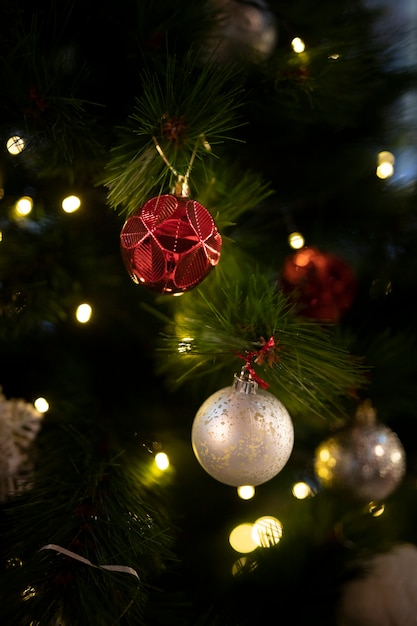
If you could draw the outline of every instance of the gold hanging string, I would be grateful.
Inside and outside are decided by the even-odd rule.
[[[190,193],[188,182],[200,142],[202,142],[207,151],[211,151],[211,146],[205,139],[204,135],[200,135],[193,150],[185,175],[180,174],[171,164],[168,160],[155,136],[152,136],[158,154],[160,155],[164,162],[177,179],[172,193],[179,196],[188,197]]]

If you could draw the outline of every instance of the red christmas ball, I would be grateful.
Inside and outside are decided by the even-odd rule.
[[[305,247],[285,259],[282,275],[282,289],[289,295],[290,299],[296,306],[297,312],[301,315],[325,321],[337,322],[353,303],[356,293],[356,279],[352,271],[345,261],[333,254],[321,251],[313,247]]]
[[[164,294],[179,294],[197,286],[219,262],[222,243],[222,239],[211,215],[205,207],[196,201],[185,197],[168,194],[152,198],[132,216],[127,219],[122,229],[120,237],[122,258],[129,274],[135,283],[142,284],[152,290]]]

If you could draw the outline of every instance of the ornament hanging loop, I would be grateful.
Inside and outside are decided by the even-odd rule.
[[[239,375],[235,374],[234,377],[234,389],[242,393],[249,394],[256,394],[258,384],[252,377],[248,367],[246,365],[243,366]]]
[[[158,154],[160,155],[164,162],[177,179],[171,192],[174,195],[182,197],[190,197],[190,190],[188,182],[194,162],[200,143],[203,143],[205,149],[209,151],[211,149],[210,145],[202,134],[198,139],[194,147],[185,175],[180,174],[170,163],[157,140],[155,136],[152,136]]]

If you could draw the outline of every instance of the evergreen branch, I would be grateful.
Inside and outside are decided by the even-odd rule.
[[[155,149],[152,137],[156,137],[166,158],[174,169],[183,174],[187,169],[191,155],[197,142],[198,148],[192,177],[198,179],[199,163],[207,153],[202,137],[212,146],[230,138],[228,134],[239,125],[235,119],[241,96],[241,80],[235,68],[225,67],[220,70],[217,66],[206,65],[202,67],[197,62],[192,50],[181,63],[176,57],[167,56],[166,73],[163,80],[154,72],[145,69],[142,78],[142,94],[137,97],[135,106],[124,127],[119,129],[119,143],[110,150],[109,159],[100,183],[106,187],[108,204],[121,213],[130,214],[153,194],[169,190],[173,183],[173,176]]]
[[[148,472],[146,459],[139,459],[137,447],[133,456],[127,451],[116,450],[113,440],[110,446],[103,445],[101,428],[94,432],[84,433],[71,426],[56,428],[48,424],[41,437],[38,467],[33,486],[25,495],[17,497],[6,510],[5,521],[11,540],[10,558],[16,558],[16,550],[24,566],[9,572],[2,588],[4,617],[13,615],[13,624],[20,625],[36,619],[52,625],[63,618],[65,624],[80,624],[79,615],[85,623],[116,623],[127,609],[137,624],[144,624],[144,607],[150,592],[149,584],[162,568],[163,559],[170,560],[171,539],[167,530],[164,514],[150,499],[150,490],[146,486]],[[39,550],[50,543],[75,553],[97,565],[119,565],[131,567],[139,575],[139,581],[131,575],[94,568],[58,553]],[[33,589],[34,593],[15,607],[16,595],[24,589]],[[92,588],[100,599],[99,608],[91,603]],[[156,486],[152,485],[153,497],[156,497]]]
[[[167,376],[174,388],[188,380],[206,377],[216,371],[224,377],[229,370],[229,378],[239,367],[239,355],[244,355],[260,349],[261,341],[274,337],[276,348],[272,362],[253,366],[257,373],[279,397],[293,414],[306,419],[312,414],[333,420],[344,415],[344,407],[340,408],[341,398],[347,400],[365,384],[365,369],[360,358],[351,356],[345,346],[338,344],[330,328],[311,320],[297,317],[282,292],[261,272],[228,276],[221,270],[215,276],[211,276],[192,294],[186,294],[175,303],[175,312],[173,324],[166,328],[159,347],[160,358],[158,369]]]

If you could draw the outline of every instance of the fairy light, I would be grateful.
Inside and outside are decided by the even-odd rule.
[[[247,553],[251,552],[256,549],[258,545],[252,536],[253,524],[249,523],[244,523],[235,527],[231,532],[229,536],[229,542],[231,546],[236,552],[243,553]]]
[[[303,40],[299,37],[296,37],[292,39],[291,45],[294,51],[298,54],[304,52],[305,48],[305,44]]]
[[[15,205],[15,213],[17,217],[25,217],[30,214],[33,208],[33,199],[29,196],[23,196],[18,199]]]
[[[38,412],[42,413],[46,413],[49,409],[49,404],[47,400],[43,397],[40,397],[36,398],[34,402],[33,401],[34,406]]]
[[[92,307],[87,303],[82,303],[77,307],[75,315],[78,322],[83,323],[83,324],[88,322],[91,318],[92,312]]]
[[[295,231],[290,234],[288,238],[288,242],[291,248],[296,249],[301,249],[304,245],[305,241],[303,236],[300,232]]]
[[[163,471],[167,469],[170,465],[169,458],[167,454],[163,452],[158,452],[155,456],[155,463],[158,468],[159,469]]]
[[[69,195],[62,200],[62,208],[65,212],[69,214],[75,212],[79,209],[81,205],[81,201],[79,197],[75,195]]]
[[[19,154],[24,150],[26,146],[23,137],[16,135],[9,137],[6,143],[6,147],[8,151],[11,155],[15,156]]]
[[[395,157],[391,152],[387,151],[382,151],[378,153],[376,173],[377,177],[381,179],[385,179],[393,176],[394,172]]]
[[[281,522],[277,518],[270,516],[262,516],[255,521],[252,528],[252,538],[258,547],[268,548],[278,544],[282,537],[283,529]]]
[[[292,490],[292,494],[298,499],[305,499],[312,495],[313,493],[312,489],[311,488],[306,482],[302,481],[301,481],[294,484]]]
[[[371,501],[368,506],[368,510],[372,517],[378,517],[382,515],[385,511],[385,507],[383,503],[379,503],[372,501]]]
[[[255,489],[254,486],[248,485],[243,485],[245,486],[240,486],[237,488],[237,492],[239,497],[244,500],[248,500],[254,497],[255,493]]]

